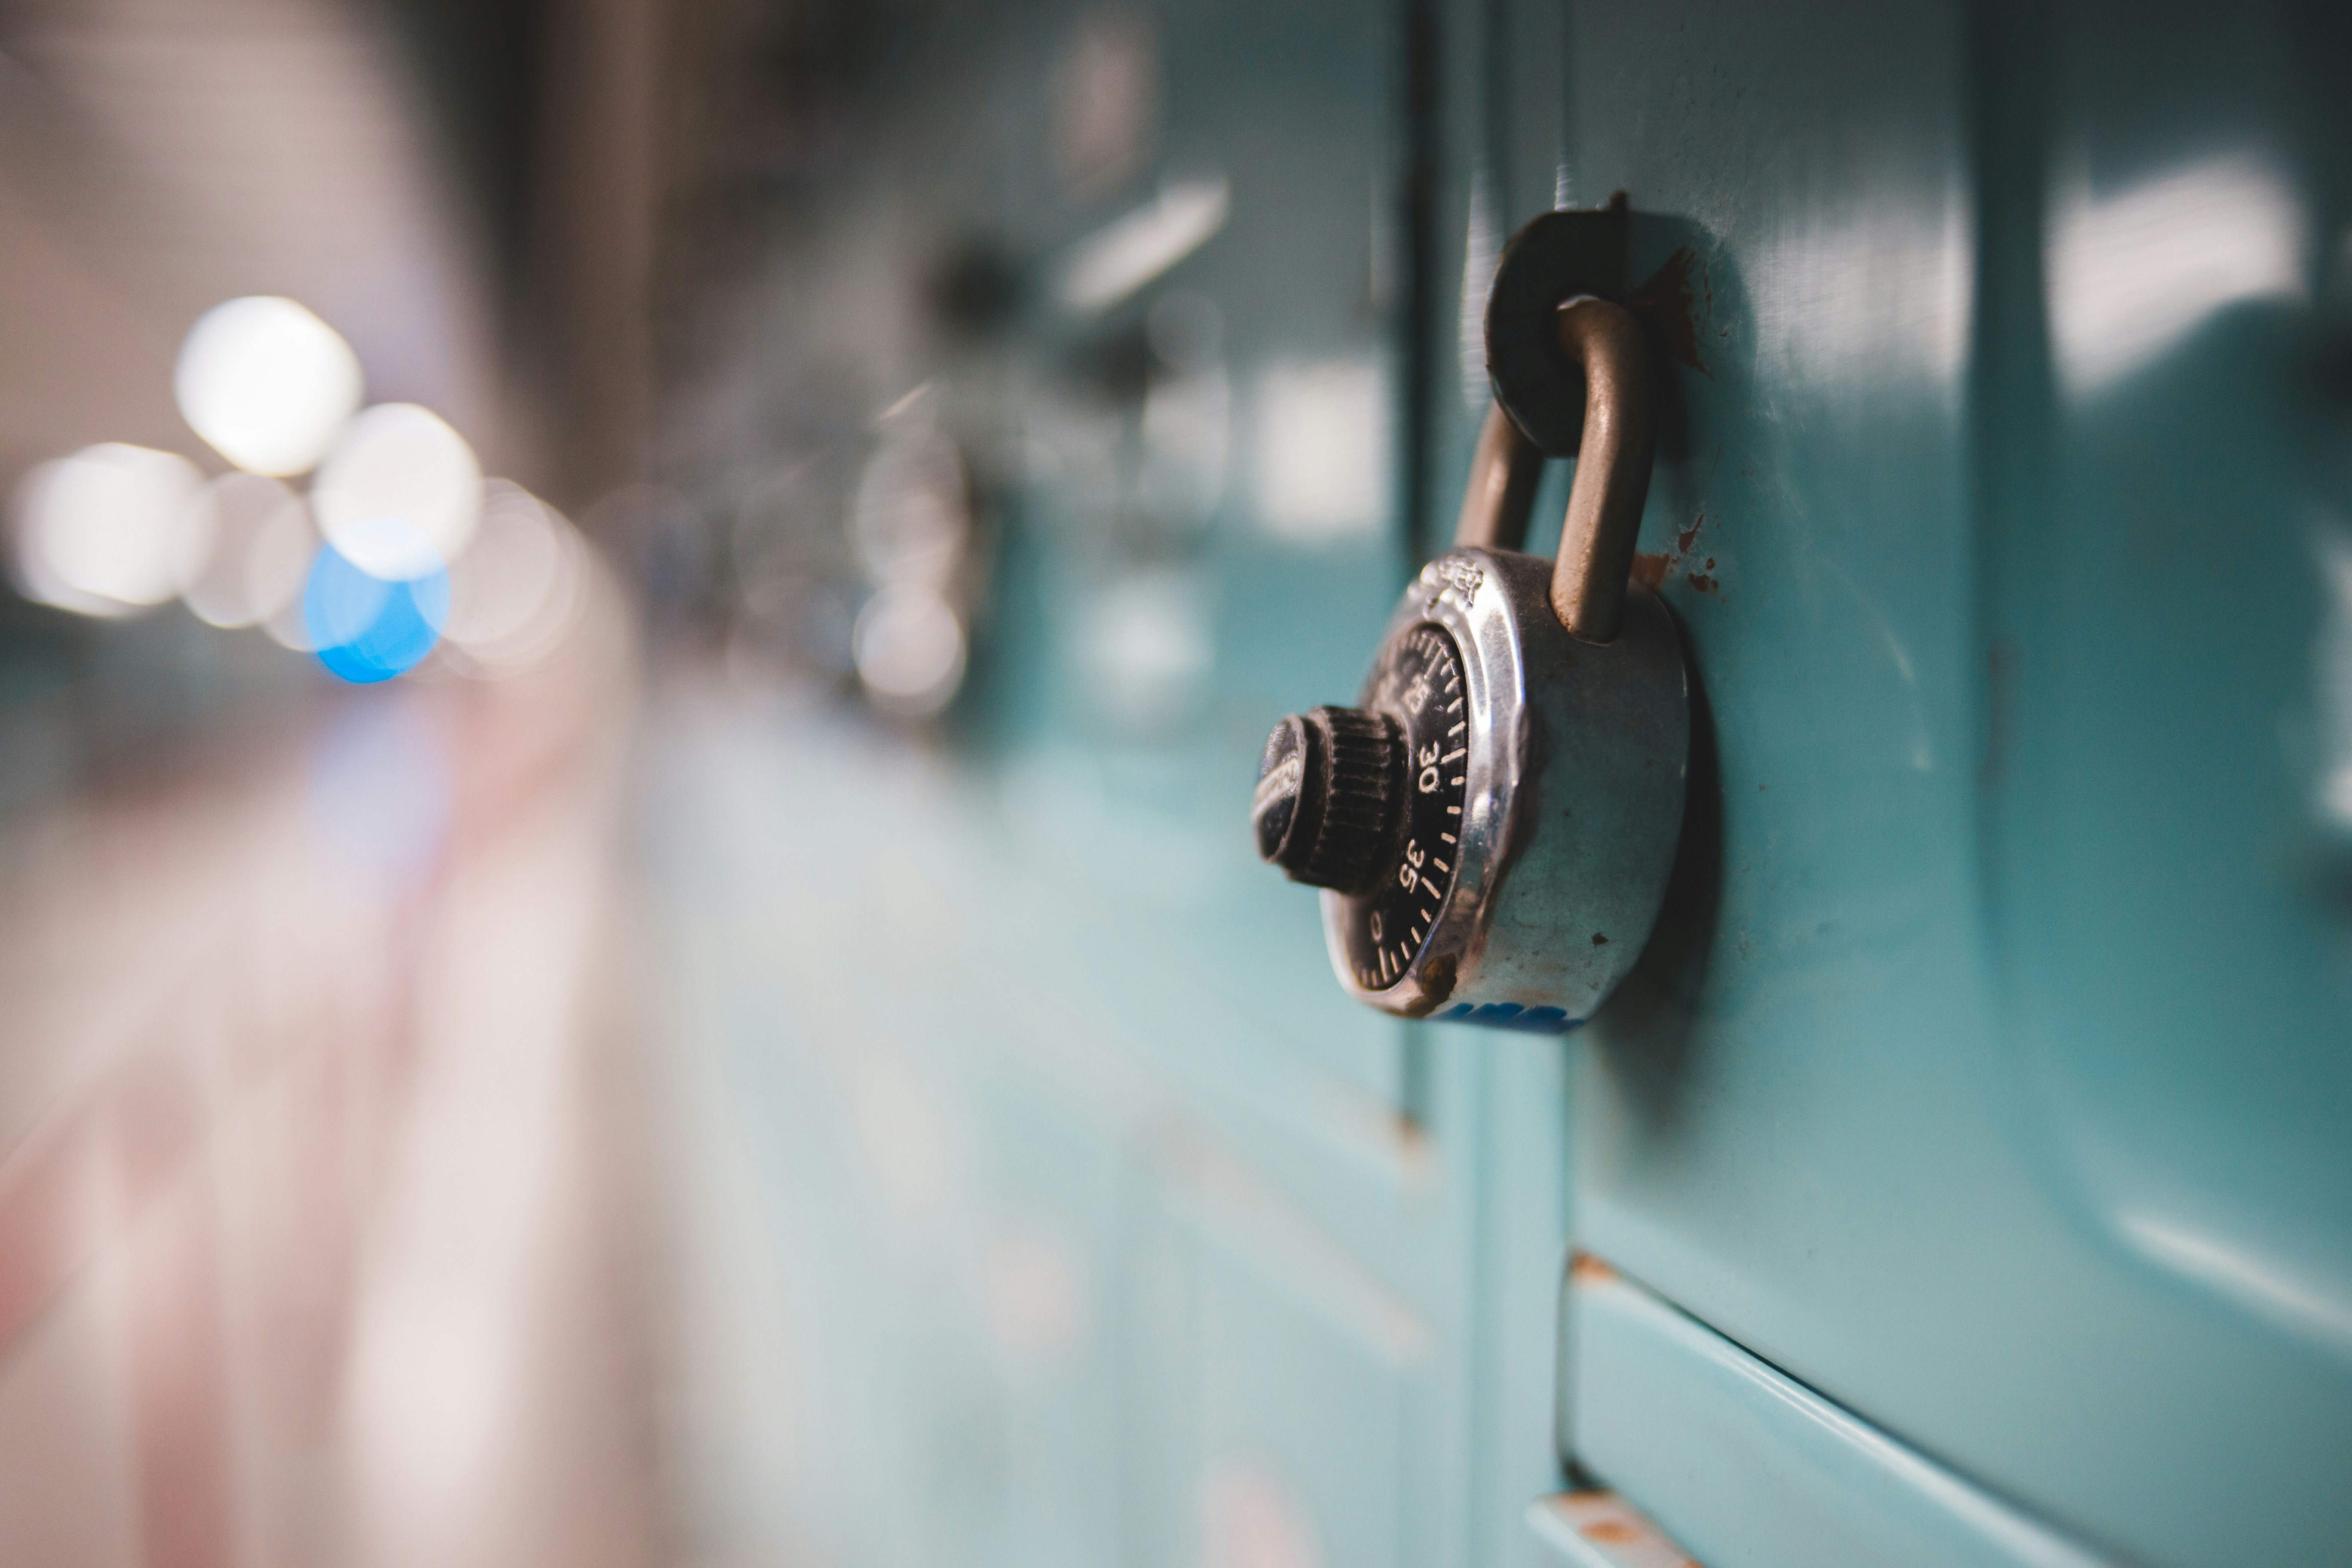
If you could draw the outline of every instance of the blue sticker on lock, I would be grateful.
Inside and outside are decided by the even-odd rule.
[[[1475,1006],[1462,1002],[1446,1012],[1436,1016],[1433,1021],[1467,1024],[1538,1034],[1559,1035],[1583,1025],[1584,1019],[1569,1019],[1564,1009],[1555,1006],[1527,1007],[1512,1003],[1491,1003]]]

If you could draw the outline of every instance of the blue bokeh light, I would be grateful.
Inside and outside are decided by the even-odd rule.
[[[392,679],[420,663],[436,645],[449,616],[450,590],[448,573],[440,566],[408,581],[385,581],[368,574],[330,544],[317,552],[304,591],[303,617],[320,662],[338,678],[360,685]]]

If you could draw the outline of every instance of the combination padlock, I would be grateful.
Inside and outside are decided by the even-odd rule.
[[[1296,880],[1321,887],[1328,950],[1341,984],[1362,1002],[1403,1016],[1557,1033],[1585,1022],[1632,967],[1655,922],[1672,867],[1682,819],[1689,731],[1687,685],[1677,632],[1660,599],[1629,576],[1651,467],[1653,418],[1648,343],[1629,310],[1589,294],[1549,300],[1540,312],[1507,309],[1500,284],[1488,307],[1488,358],[1496,395],[1482,432],[1454,547],[1428,563],[1397,605],[1356,708],[1320,708],[1283,720],[1268,739],[1252,810],[1260,853]],[[1545,453],[1579,454],[1557,562],[1520,552]]]

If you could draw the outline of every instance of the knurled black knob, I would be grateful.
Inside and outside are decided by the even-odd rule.
[[[1375,885],[1390,858],[1407,782],[1404,741],[1398,724],[1381,713],[1323,706],[1281,721],[1268,738],[1252,806],[1259,854],[1297,882],[1360,894]]]

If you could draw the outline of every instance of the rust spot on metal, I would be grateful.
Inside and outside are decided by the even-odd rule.
[[[1572,1257],[1570,1268],[1570,1278],[1572,1283],[1586,1285],[1597,1285],[1613,1283],[1618,1277],[1614,1269],[1593,1255],[1579,1251]]]
[[[1691,556],[1708,519],[1702,510],[1688,527],[1676,533],[1672,549],[1653,553],[1642,553],[1635,555],[1630,576],[1635,581],[1657,592],[1680,569],[1684,562]],[[1719,579],[1710,575],[1717,565],[1715,558],[1706,557],[1703,570],[1686,574],[1687,580],[1697,592],[1713,594],[1720,588]]]
[[[1686,246],[1675,251],[1653,276],[1627,296],[1626,304],[1650,324],[1661,344],[1674,360],[1713,379],[1701,359],[1697,349],[1699,300],[1692,286],[1692,273],[1697,263],[1695,253]],[[1702,275],[1701,284],[1711,304],[1711,289]]]
[[[1426,1005],[1425,1010],[1433,1010],[1435,1006],[1450,998],[1455,986],[1457,978],[1457,954],[1446,953],[1434,956],[1423,967],[1423,998]]]
[[[1659,1568],[1701,1568],[1651,1521],[1619,1495],[1606,1489],[1593,1488],[1565,1493],[1545,1500],[1549,1510],[1581,1539],[1601,1549],[1598,1556],[1613,1564],[1651,1563]]]

